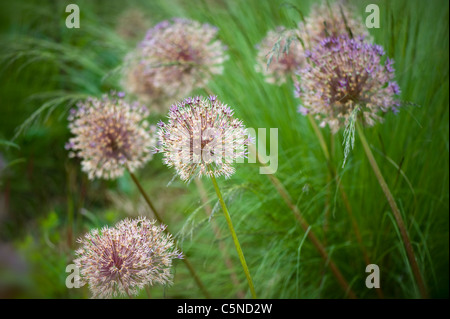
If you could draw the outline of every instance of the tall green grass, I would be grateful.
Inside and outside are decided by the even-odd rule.
[[[31,1],[2,4],[1,16],[0,141],[14,141],[19,148],[0,142],[0,155],[11,165],[0,174],[0,191],[9,197],[9,213],[0,216],[0,240],[11,244],[29,267],[22,280],[15,283],[20,289],[15,296],[60,297],[87,297],[87,289],[65,289],[65,266],[73,260],[74,238],[91,228],[110,224],[139,211],[151,215],[127,175],[115,182],[88,182],[76,161],[68,159],[63,146],[69,135],[65,118],[70,105],[88,95],[99,95],[112,89],[120,89],[117,71],[124,56],[140,39],[122,39],[117,32],[117,21],[125,10],[138,7],[154,24],[165,18],[182,16],[219,26],[219,38],[227,45],[230,58],[225,64],[225,72],[209,83],[209,89],[231,106],[249,128],[278,128],[279,167],[276,173],[314,232],[326,246],[327,250],[359,298],[377,298],[377,293],[365,287],[365,262],[335,180],[328,178],[328,165],[309,121],[296,111],[299,101],[294,98],[292,82],[277,86],[268,84],[254,69],[257,44],[269,30],[278,25],[292,26],[301,19],[299,13],[278,1],[243,0],[227,1],[154,1],[80,1],[81,29],[65,28],[65,7],[70,1]],[[406,105],[398,115],[388,114],[383,124],[364,130],[372,150],[405,220],[419,264],[432,298],[448,297],[449,225],[449,92],[449,20],[448,1],[386,1],[377,1],[381,12],[381,27],[369,31],[395,61],[396,75]],[[231,179],[218,181],[237,233],[259,298],[342,298],[346,295],[268,178],[260,174],[258,164],[236,164],[237,172]],[[216,239],[197,187],[173,178],[173,171],[163,166],[160,155],[137,174],[167,222],[213,297],[232,298],[239,291],[249,290],[211,182],[204,180],[213,219],[224,237]],[[343,169],[343,132],[333,135],[326,129],[321,129],[350,204],[370,260],[380,267],[382,293],[389,298],[417,298],[419,294],[391,211],[358,139]],[[174,286],[163,288],[156,286],[150,290],[153,297],[199,298],[203,296],[181,263],[176,263]],[[223,241],[234,268],[227,267],[216,241]],[[307,15],[312,1],[289,1]],[[353,2],[363,18],[365,6],[373,1]],[[230,272],[238,274],[239,286],[230,281]],[[74,226],[69,230],[69,218],[73,212]],[[200,89],[192,94],[207,94]]]

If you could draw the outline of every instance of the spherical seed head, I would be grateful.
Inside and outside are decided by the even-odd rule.
[[[120,295],[137,295],[144,286],[158,283],[163,285],[170,284],[172,279],[171,268],[173,258],[182,258],[181,253],[175,248],[174,243],[170,235],[164,234],[165,226],[156,226],[154,221],[149,221],[144,217],[136,219],[127,219],[120,222],[113,228],[105,227],[100,230],[95,229],[88,233],[77,241],[82,245],[76,252],[77,257],[74,261],[80,272],[80,285],[88,284],[93,298],[109,298]]]
[[[127,58],[134,62],[125,67],[126,80],[124,86],[127,90],[141,96],[146,96],[151,100],[164,96],[174,99],[188,95],[193,89],[204,87],[214,75],[223,73],[223,62],[229,57],[225,54],[226,48],[217,38],[218,29],[208,24],[201,24],[196,21],[185,19],[175,18],[170,21],[162,21],[148,31],[146,36],[134,53],[134,58]],[[129,77],[130,71],[133,75]],[[141,84],[135,86],[136,82]]]
[[[352,39],[347,36],[341,36],[337,38],[326,38],[308,54],[307,65],[300,73],[301,80],[295,91],[297,96],[301,98],[303,104],[298,111],[304,114],[309,113],[316,115],[316,118],[322,120],[321,126],[328,124],[334,133],[346,125],[353,110],[359,106],[362,119],[367,125],[372,126],[377,120],[381,121],[383,119],[377,114],[381,111],[386,112],[390,110],[396,112],[399,103],[396,97],[400,92],[399,86],[394,80],[393,60],[387,58],[383,64],[381,60],[385,53],[381,46],[365,42],[363,38]]]
[[[156,140],[154,133],[145,118],[149,115],[147,108],[137,103],[128,103],[123,99],[124,92],[113,93],[109,96],[105,95],[100,99],[96,98],[89,98],[85,101],[78,104],[76,109],[72,109],[69,116],[69,128],[73,136],[66,145],[66,149],[71,150],[69,156],[76,156],[82,159],[82,170],[88,174],[89,179],[99,178],[112,179],[121,176],[126,168],[133,172],[151,159]]]
[[[303,48],[297,37],[298,30],[288,30],[281,26],[276,28],[276,30],[270,30],[261,42],[256,46],[258,50],[257,57],[256,56],[257,63],[255,66],[256,71],[263,74],[266,82],[279,85],[285,82],[287,78],[295,74],[295,73],[299,67],[303,66],[304,61]],[[268,65],[268,59],[271,59],[269,66]],[[275,46],[277,43],[278,49]]]
[[[167,124],[160,121],[158,133],[159,142],[161,149],[155,150],[164,154],[163,162],[170,167],[174,167],[182,180],[189,181],[194,177],[209,176],[221,176],[230,177],[235,171],[233,164],[236,160],[246,158],[248,153],[247,145],[253,142],[246,129],[243,122],[233,117],[233,112],[231,108],[220,101],[213,95],[208,98],[198,97],[187,99],[170,107]]]
[[[325,38],[330,37],[338,37],[342,35],[349,35],[349,29],[353,37],[363,36],[366,40],[370,40],[371,37],[361,18],[355,14],[356,10],[352,6],[341,1],[337,1],[330,3],[324,1],[320,4],[315,4],[312,6],[310,14],[306,17],[304,22],[300,22],[298,26],[300,31],[300,36],[303,40],[307,49],[312,49]]]
[[[166,92],[163,87],[156,87],[154,81],[153,82],[154,71],[146,69],[144,66],[138,52],[129,53],[125,59],[123,70],[124,72],[122,79],[122,86],[127,92],[133,95],[142,103],[144,103],[157,113],[164,113],[167,109],[167,105],[169,105],[181,97],[177,91]]]

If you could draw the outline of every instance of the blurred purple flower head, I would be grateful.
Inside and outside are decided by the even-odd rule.
[[[149,123],[145,120],[149,113],[145,107],[139,107],[135,104],[131,105],[121,98],[120,92],[116,95],[104,95],[101,99],[89,98],[85,101],[78,104],[78,108],[69,115],[69,129],[74,136],[66,143],[65,148],[71,151],[68,156],[81,158],[82,170],[88,174],[89,179],[99,178],[112,179],[121,176],[126,168],[132,172],[144,165],[152,156],[152,150],[156,142],[156,138],[148,129]]]
[[[263,74],[266,82],[279,85],[285,82],[288,78],[294,74],[297,69],[303,66],[304,61],[303,48],[297,38],[298,30],[288,30],[283,27],[277,27],[276,30],[270,30],[261,42],[256,46],[258,50],[257,57],[256,56],[257,63],[255,66],[256,71]],[[275,47],[276,44],[279,48]]]
[[[120,295],[137,295],[143,287],[157,283],[164,285],[171,283],[172,276],[171,272],[172,260],[182,258],[182,254],[176,249],[171,236],[164,234],[165,227],[156,226],[154,222],[143,217],[135,219],[126,219],[120,222],[113,227],[105,227],[100,230],[94,229],[77,240],[82,245],[76,252],[77,257],[74,261],[80,272],[80,285],[88,284],[93,298],[109,298]]]
[[[299,23],[298,28],[300,31],[299,35],[304,41],[306,48],[311,49],[313,48],[327,38],[334,37],[338,37],[342,35],[349,35],[349,29],[354,37],[362,36],[369,42],[371,42],[371,38],[369,33],[361,18],[357,16],[356,10],[353,6],[348,4],[343,1],[335,1],[331,3],[324,1],[320,4],[315,4],[312,6],[310,14],[306,17],[304,22]],[[335,46],[334,50],[339,50]]]
[[[202,24],[196,21],[183,18],[174,18],[170,21],[166,20],[159,23],[147,32],[146,36],[134,52],[130,53],[125,59],[123,85],[127,91],[136,95],[148,103],[151,108],[161,112],[165,111],[172,101],[181,99],[195,89],[204,87],[213,76],[223,72],[223,62],[228,59],[225,46],[217,38],[218,29],[208,24]]]
[[[302,100],[302,105],[308,108],[309,112],[321,120],[323,125],[328,124],[334,133],[346,125],[350,115],[357,106],[361,108],[362,118],[368,126],[374,125],[377,120],[381,122],[382,118],[378,114],[379,112],[396,111],[399,104],[396,95],[400,94],[400,88],[394,80],[393,60],[388,59],[385,64],[380,63],[384,52],[382,47],[364,41],[363,37],[353,38],[344,35],[338,37],[327,38],[313,49],[306,68],[300,72],[301,81],[295,90],[296,95]]]

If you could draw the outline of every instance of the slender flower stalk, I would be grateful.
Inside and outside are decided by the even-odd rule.
[[[328,266],[347,295],[352,299],[357,299],[356,295],[351,288],[347,281],[343,276],[337,266],[327,252],[324,245],[322,243],[316,236],[312,230],[310,225],[302,215],[299,209],[293,202],[291,197],[280,180],[276,176],[272,174],[266,174],[266,175],[272,183],[289,208],[293,213],[300,225],[307,234],[307,236],[317,250]],[[252,146],[252,152],[255,152],[256,161],[261,165],[265,165],[261,160],[258,151]]]
[[[369,38],[368,33],[362,22],[355,18],[352,8],[348,6],[344,6],[336,2],[329,7],[325,5],[318,6],[314,6],[311,15],[303,22],[299,23],[299,29],[287,31],[283,28],[278,28],[277,33],[270,31],[258,47],[260,50],[257,57],[258,63],[256,67],[257,71],[265,73],[267,82],[280,84],[284,82],[286,77],[291,76],[297,87],[301,87],[292,72],[304,66],[305,58],[305,46],[310,48],[320,43],[323,38],[330,36],[349,35],[362,35]],[[302,113],[307,114],[316,135],[327,160],[331,176],[335,179],[339,178],[330,160],[330,156],[327,145],[320,130],[314,120],[312,116],[306,108],[301,108]],[[359,229],[354,217],[346,194],[338,179],[337,182],[340,192],[353,226],[355,234],[363,252],[366,263],[370,264],[369,259],[363,245]],[[383,296],[381,290],[377,288],[377,292],[382,299]],[[266,69],[262,67],[266,59],[268,60]],[[281,59],[278,57],[281,51]],[[278,59],[274,59],[275,53]],[[261,53],[266,51],[265,56]]]
[[[151,210],[156,220],[161,224],[163,223],[161,218],[155,207],[143,188],[139,181],[135,175],[135,174],[130,171],[128,171],[130,175],[130,176],[137,187],[139,191],[143,197],[145,201]]]
[[[370,260],[366,249],[363,243],[361,233],[359,227],[353,214],[353,211],[346,192],[341,183],[335,167],[332,162],[329,150],[322,133],[314,119],[310,114],[307,115],[308,119],[310,123],[313,128],[315,134],[318,139],[327,162],[330,173],[333,179],[335,179],[336,183],[337,184],[345,207],[351,221],[353,230],[363,255],[365,262],[368,265],[373,263]],[[381,288],[377,288],[376,292],[380,298],[385,298]]]
[[[413,274],[418,286],[422,298],[429,298],[426,286],[419,267],[413,249],[408,232],[400,211],[392,194],[381,172],[375,159],[360,123],[357,120],[356,125],[357,131],[367,157],[376,177],[391,208],[399,230]]]
[[[216,177],[224,175],[228,179],[235,171],[233,164],[235,160],[245,158],[248,153],[247,147],[252,141],[242,121],[233,117],[233,109],[218,100],[216,96],[211,96],[207,99],[200,97],[188,98],[184,101],[171,106],[169,113],[169,120],[167,124],[162,122],[158,123],[159,129],[158,133],[160,145],[155,151],[164,155],[164,163],[170,167],[174,167],[178,176],[183,180],[188,182],[197,177],[208,176],[212,181],[224,214],[243,269],[246,276],[252,297],[257,298],[250,273],[228,211],[217,183]]]
[[[237,236],[232,223],[231,218],[228,212],[228,210],[222,196],[218,184],[213,174],[211,178],[217,195],[223,211],[234,243],[236,249],[242,266],[244,270],[245,275],[247,279],[251,294],[254,299],[256,299],[256,294],[251,276],[241,247]]]
[[[343,202],[352,224],[352,227],[359,245],[362,251],[364,259],[367,265],[371,263],[366,250],[363,244],[360,230],[355,218],[347,195],[341,183],[335,167],[332,161],[330,152],[327,144],[321,131],[313,117],[309,112],[306,115],[311,126],[319,142],[319,144],[324,154],[331,177],[335,180],[342,198]],[[385,298],[380,288],[375,290],[380,298]],[[298,80],[293,76],[293,81],[297,87],[299,85]]]
[[[353,147],[355,139],[355,132],[358,131],[366,154],[383,191],[391,207],[402,237],[412,269],[422,297],[427,297],[426,288],[412,248],[406,228],[396,203],[377,165],[362,131],[360,122],[365,125],[372,126],[383,120],[379,113],[386,113],[390,111],[397,113],[400,103],[397,97],[400,93],[400,88],[394,80],[395,72],[393,65],[394,61],[388,58],[382,64],[382,58],[385,54],[382,46],[366,42],[363,37],[353,38],[346,36],[325,38],[311,51],[307,52],[308,64],[300,73],[301,81],[296,88],[297,95],[303,102],[298,111],[305,115],[310,114],[322,121],[321,126],[328,125],[334,134],[340,129],[344,127],[344,164],[349,152]]]
[[[133,173],[129,172],[130,176],[140,192],[143,197],[145,201],[152,211],[156,219],[160,224],[164,224],[163,220],[147,194],[137,178]],[[210,294],[197,274],[194,268],[188,259],[186,255],[184,255],[183,261],[185,265],[188,269],[195,281],[198,286],[206,298],[210,299],[211,295]],[[176,239],[173,240],[176,242]]]
[[[239,287],[240,283],[238,278],[233,268],[233,263],[228,254],[225,247],[224,242],[220,240],[222,237],[221,232],[218,226],[214,220],[210,219],[211,226],[214,234],[219,245],[219,249],[221,250],[224,260],[226,266],[229,270],[230,274],[230,278],[232,282],[235,287]],[[200,194],[200,197],[203,203],[206,215],[211,218],[212,211],[211,207],[208,203],[209,199],[202,181],[200,178],[196,178],[195,182]],[[238,298],[243,299],[245,296],[245,292],[240,289],[237,293]]]

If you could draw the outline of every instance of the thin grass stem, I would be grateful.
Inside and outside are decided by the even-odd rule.
[[[129,174],[139,190],[144,199],[152,211],[155,217],[160,224],[165,224],[162,219],[160,215],[152,203],[136,176],[128,169]],[[195,281],[198,286],[206,298],[210,299],[211,296],[201,280],[200,279],[192,265],[184,253],[182,260],[185,265],[188,269]],[[176,238],[173,238],[176,244],[177,242]]]
[[[300,225],[307,234],[309,239],[317,250],[326,263],[349,298],[354,299],[358,298],[354,292],[353,292],[350,286],[334,262],[328,254],[324,246],[318,238],[316,237],[309,224],[303,217],[299,209],[293,202],[290,196],[281,182],[275,175],[271,174],[266,174],[291,211],[293,212],[294,216],[300,224]],[[265,165],[261,160],[258,152],[255,147],[254,150],[256,157],[256,161],[261,165]]]
[[[361,233],[359,227],[353,214],[353,211],[348,198],[347,194],[344,189],[341,183],[335,167],[332,162],[331,156],[326,143],[323,135],[312,115],[308,114],[307,116],[309,121],[318,140],[323,152],[328,165],[329,170],[331,175],[335,179],[345,207],[350,219],[352,226],[354,232],[360,248],[362,252],[364,260],[367,265],[372,264],[368,256],[367,250],[363,244]],[[376,292],[379,298],[385,298],[381,288],[377,288]]]
[[[359,121],[356,121],[356,128],[365,152],[370,164],[381,187],[392,210],[395,219],[398,226],[411,268],[419,289],[422,298],[428,298],[427,289],[423,278],[417,262],[407,229],[403,220],[402,216],[393,196],[380,170],[369,145]]]

